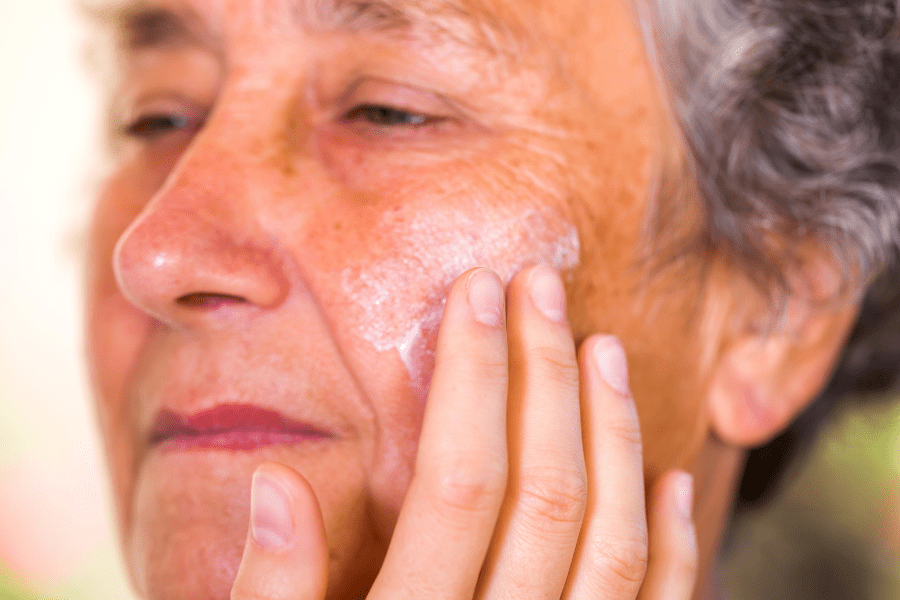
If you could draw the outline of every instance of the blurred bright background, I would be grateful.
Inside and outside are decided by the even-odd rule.
[[[0,279],[7,292],[0,295],[0,598],[105,599],[131,598],[115,543],[108,490],[82,363],[80,323],[81,241],[91,196],[102,173],[101,100],[85,59],[87,29],[72,0],[0,0]],[[735,600],[900,598],[900,403],[894,401],[841,414],[805,464],[797,467],[783,494],[764,511],[741,520],[724,574]],[[841,580],[850,587],[842,594]]]
[[[0,295],[0,598],[13,597],[12,587],[32,590],[21,597],[84,599],[126,599],[130,597],[116,549],[105,475],[81,358],[81,240],[90,198],[101,173],[101,104],[85,60],[86,26],[71,0],[0,0],[0,282],[6,291]]]

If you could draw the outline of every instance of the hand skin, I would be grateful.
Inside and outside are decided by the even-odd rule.
[[[562,280],[553,269],[543,264],[521,272],[511,281],[505,308],[501,278],[487,269],[471,269],[458,279],[450,292],[438,340],[437,363],[427,405],[413,481],[406,497],[385,560],[368,599],[517,598],[685,600],[691,597],[697,570],[697,541],[691,518],[692,479],[687,473],[672,470],[657,480],[647,523],[640,430],[629,388],[624,351],[613,336],[591,336],[576,350],[566,316]],[[320,600],[325,597],[328,578],[328,547],[321,513],[312,487],[297,471],[270,461],[260,466],[253,475],[251,520],[241,566],[232,589],[231,600]]]

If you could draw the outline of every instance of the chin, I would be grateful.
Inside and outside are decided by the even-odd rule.
[[[132,518],[125,531],[125,546],[126,558],[133,582],[140,596],[148,600],[227,600],[240,563],[246,536],[249,516],[249,488],[246,484],[252,474],[253,467],[246,457],[222,456],[210,453],[152,454],[144,462],[137,478],[130,514]]]
[[[148,600],[227,600],[241,560],[242,544],[234,544],[233,540],[221,539],[220,533],[189,528],[172,534],[163,547],[142,535],[134,540],[132,552],[128,562],[134,584],[141,598]],[[145,532],[152,537],[162,532]]]
[[[372,583],[386,552],[387,542],[372,525],[372,503],[358,469],[351,468],[355,463],[334,447],[314,456],[281,446],[248,452],[236,452],[208,450],[164,452],[154,451],[146,456],[137,475],[129,513],[131,517],[124,530],[126,560],[135,589],[144,600],[228,600],[241,560],[247,536],[250,510],[250,484],[253,472],[261,462],[272,460],[289,465],[307,478],[315,490],[322,510],[329,542],[329,598],[346,598],[365,591]],[[335,464],[342,464],[345,478],[334,478]]]

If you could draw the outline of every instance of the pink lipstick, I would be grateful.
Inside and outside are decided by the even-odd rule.
[[[252,450],[260,447],[279,444],[292,444],[330,438],[334,435],[310,425],[290,420],[275,411],[244,404],[224,404],[192,415],[184,415],[165,409],[159,412],[149,437],[150,446],[162,445],[168,449],[218,449],[240,451]]]

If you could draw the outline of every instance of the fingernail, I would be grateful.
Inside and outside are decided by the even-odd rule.
[[[613,336],[605,336],[595,343],[593,352],[595,361],[601,376],[608,385],[621,394],[626,396],[630,395],[627,362],[624,350],[618,339]]]
[[[503,286],[498,276],[490,270],[482,269],[470,275],[467,287],[468,300],[471,309],[476,320],[485,325],[496,327],[500,325],[502,321],[504,298]]]
[[[676,496],[675,500],[677,509],[683,518],[689,521],[692,519],[693,487],[693,478],[688,472],[681,472],[676,477]]]
[[[528,282],[529,292],[533,303],[546,318],[559,323],[566,323],[566,303],[563,283],[557,271],[548,265],[539,265],[533,269],[529,275]]]
[[[260,545],[274,551],[283,550],[290,546],[294,536],[294,528],[290,508],[290,500],[288,495],[280,485],[264,472],[256,472],[253,477],[251,497],[251,524],[253,537]]]

